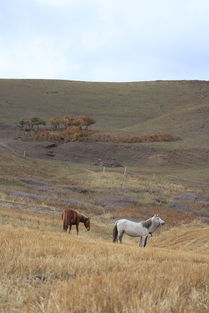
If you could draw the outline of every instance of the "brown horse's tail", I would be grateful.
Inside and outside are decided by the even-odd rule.
[[[66,211],[64,210],[63,209],[61,216],[62,221],[63,219],[63,231],[67,231],[68,228],[67,221]]]
[[[117,222],[116,222],[113,229],[113,242],[115,243],[117,241],[118,231],[117,226]]]

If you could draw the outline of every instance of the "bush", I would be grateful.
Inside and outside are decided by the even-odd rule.
[[[139,136],[115,136],[108,134],[94,134],[90,136],[89,139],[90,140],[94,142],[111,142],[130,143],[135,143],[152,142],[167,141],[171,141],[175,140],[174,137],[168,134],[155,134]]]

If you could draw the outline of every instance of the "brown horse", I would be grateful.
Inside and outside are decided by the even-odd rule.
[[[73,225],[76,225],[77,234],[78,236],[79,230],[79,224],[80,222],[84,223],[85,226],[88,232],[90,229],[90,219],[74,210],[67,208],[62,211],[63,229],[63,231],[67,231],[69,226],[69,234]]]

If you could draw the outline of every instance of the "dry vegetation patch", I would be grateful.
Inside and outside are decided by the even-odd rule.
[[[183,184],[172,183],[165,179],[158,176],[153,175],[153,177],[142,175],[138,175],[132,171],[132,173],[128,173],[124,175],[124,172],[112,172],[114,171],[98,172],[90,171],[85,174],[85,180],[83,180],[83,175],[81,174],[73,178],[81,184],[87,185],[91,188],[106,188],[113,189],[117,190],[126,188],[130,190],[138,191],[139,192],[146,189],[151,192],[156,192],[165,194],[174,193],[185,191],[189,191],[190,189],[182,185]]]
[[[163,248],[172,247],[172,249],[181,249],[185,251],[193,251],[197,253],[206,254],[209,250],[209,225],[205,224],[195,220],[189,224],[178,225],[177,227],[173,227],[171,232],[170,230],[165,232],[161,232],[160,237],[153,238],[153,246],[157,245],[158,247]]]
[[[167,313],[172,312],[201,313],[208,312],[209,271],[208,267],[209,257],[208,250],[199,248],[198,245],[194,245],[192,251],[185,250],[185,242],[192,240],[200,235],[200,240],[207,240],[209,228],[206,224],[196,224],[180,226],[181,239],[188,228],[191,232],[191,237],[186,236],[185,241],[182,245],[177,246],[170,238],[177,239],[178,235],[176,227],[161,233],[157,237],[152,239],[145,249],[139,249],[135,243],[127,242],[122,245],[113,244],[110,240],[91,239],[87,233],[83,233],[79,236],[65,234],[52,231],[45,231],[8,225],[0,226],[1,235],[0,242],[1,251],[0,264],[0,307],[3,312],[38,313],[42,312],[47,313],[73,312],[77,313],[94,312],[134,312],[138,313],[145,312],[163,312]],[[165,242],[164,247],[160,248],[161,242]]]

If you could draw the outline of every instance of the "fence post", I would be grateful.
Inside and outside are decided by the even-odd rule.
[[[124,169],[123,178],[121,186],[121,188],[123,188],[125,184],[126,176],[127,168],[125,167]]]

